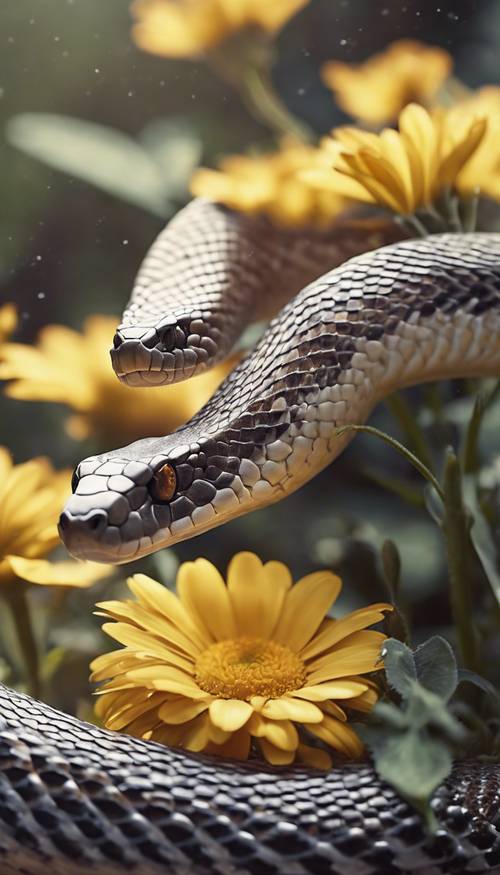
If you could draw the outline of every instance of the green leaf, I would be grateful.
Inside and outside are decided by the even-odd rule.
[[[400,585],[401,571],[401,558],[398,550],[393,541],[387,539],[382,543],[381,553],[382,565],[385,579],[387,583],[393,601],[397,600]]]
[[[497,566],[497,553],[489,525],[482,511],[477,499],[475,479],[470,475],[463,478],[463,487],[465,500],[468,508],[472,515],[472,524],[470,530],[470,537],[481,566],[488,581],[498,604],[500,604],[500,576]]]
[[[170,212],[166,196],[166,189],[159,164],[142,146],[126,135],[114,129],[71,117],[42,113],[24,113],[11,118],[7,125],[6,134],[10,143],[31,156],[57,169],[86,181],[124,200],[164,217]]]
[[[407,728],[409,724],[406,712],[402,710],[390,702],[378,701],[371,712],[371,716],[376,723],[379,721],[390,727],[397,729],[403,729]]]
[[[449,700],[455,691],[458,683],[457,668],[455,656],[451,647],[445,639],[439,636],[434,636],[418,647],[413,653],[417,677],[421,685],[432,692],[445,702]]]
[[[431,725],[440,729],[453,741],[463,741],[465,733],[464,728],[456,719],[447,708],[446,703],[437,695],[416,682],[406,710],[408,722],[415,729],[421,729]]]
[[[487,694],[495,699],[499,699],[499,693],[495,686],[489,681],[475,672],[465,669],[458,669],[458,683],[467,682],[473,684]]]
[[[417,677],[415,662],[411,649],[397,639],[387,639],[384,643],[382,653],[387,680],[390,686],[405,699],[411,696]]]
[[[442,782],[450,773],[452,765],[452,757],[446,743],[431,737],[426,733],[412,730],[389,735],[366,725],[362,734],[365,742],[373,753],[376,769],[381,778],[387,781],[405,798],[415,803],[427,803]]]
[[[187,119],[175,118],[173,119],[156,119],[146,126],[139,135],[140,142],[157,164],[161,174],[164,188],[169,198],[184,198],[188,191],[188,187],[191,176],[201,157],[202,147],[201,140]]]

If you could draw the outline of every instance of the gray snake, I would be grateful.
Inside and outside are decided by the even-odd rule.
[[[190,377],[228,354],[245,322],[268,315],[284,304],[254,349],[233,371],[205,407],[171,436],[143,439],[128,447],[85,459],[74,474],[74,492],[61,516],[60,531],[72,554],[101,561],[126,562],[280,499],[306,482],[340,453],[349,439],[335,435],[340,425],[363,422],[381,396],[401,386],[446,377],[500,374],[500,234],[442,234],[419,240],[402,240],[394,226],[345,222],[330,232],[279,231],[260,219],[245,218],[208,202],[194,202],[167,227],[147,256],[114,343],[113,366],[122,380],[143,387]],[[177,751],[96,729],[1,687],[0,692],[0,861],[3,873],[135,872],[315,875],[396,875],[403,873],[500,872],[500,766],[491,763],[460,763],[433,802],[441,828],[436,836],[427,835],[418,816],[366,764],[345,766],[322,775],[302,768],[279,770],[254,762],[234,764]],[[168,468],[168,498],[160,473]]]

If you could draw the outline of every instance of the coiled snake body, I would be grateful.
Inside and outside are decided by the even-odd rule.
[[[339,454],[349,438],[336,436],[340,425],[363,422],[381,396],[399,387],[442,377],[500,374],[500,234],[447,234],[407,241],[391,225],[342,224],[332,231],[303,233],[278,231],[261,219],[248,219],[207,202],[195,201],[168,226],[147,256],[114,343],[112,362],[121,380],[143,387],[190,377],[227,355],[246,322],[270,313],[298,291],[273,320],[254,350],[236,367],[210,401],[191,421],[170,436],[144,439],[127,447],[84,460],[75,472],[74,491],[61,517],[60,533],[73,554],[100,561],[126,562],[287,496]],[[284,771],[253,763],[235,765],[172,750],[95,729],[3,688],[0,692],[0,871],[30,873],[121,872],[219,873],[223,875],[378,875],[500,872],[500,766],[482,763],[460,763],[434,800],[441,829],[437,836],[427,835],[418,816],[380,781],[369,765],[344,766],[325,775],[298,768]],[[167,464],[176,484],[171,497],[157,496],[157,472]],[[339,265],[321,278],[309,282],[333,264]]]

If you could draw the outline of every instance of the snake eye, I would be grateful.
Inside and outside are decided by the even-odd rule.
[[[79,482],[78,467],[78,465],[74,470],[72,475],[71,482],[71,489],[73,493],[75,493]]]
[[[154,474],[151,486],[151,492],[153,499],[160,501],[166,502],[170,501],[175,493],[177,486],[177,479],[175,469],[169,463],[165,463]]]

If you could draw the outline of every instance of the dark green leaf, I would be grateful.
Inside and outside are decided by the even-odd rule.
[[[448,701],[455,691],[458,682],[456,660],[452,648],[446,640],[439,636],[434,636],[418,647],[413,654],[418,681],[426,688],[431,691],[443,700]]]
[[[499,698],[499,693],[495,686],[482,676],[472,671],[465,669],[458,669],[458,683],[467,682],[474,685],[493,698]]]
[[[417,679],[416,668],[412,651],[403,643],[395,639],[388,639],[384,643],[382,654],[384,660],[385,672],[389,685],[405,699],[411,695],[414,683]]]
[[[452,756],[446,744],[424,733],[411,730],[390,735],[385,734],[378,729],[366,726],[362,736],[373,753],[376,769],[381,778],[387,781],[405,798],[413,802],[426,803],[443,781],[450,773],[452,765]]]

